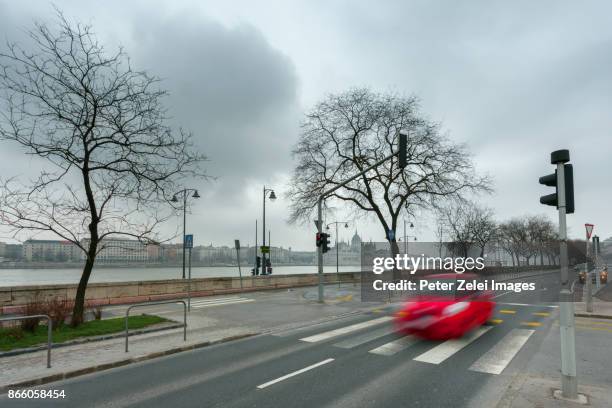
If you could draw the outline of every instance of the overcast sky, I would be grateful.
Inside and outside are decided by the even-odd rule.
[[[55,1],[69,18],[92,24],[99,38],[110,49],[123,45],[135,66],[164,78],[164,86],[172,93],[166,102],[174,123],[194,132],[198,147],[211,158],[205,168],[217,181],[196,183],[202,198],[195,202],[187,223],[198,244],[232,245],[235,238],[253,245],[255,218],[261,221],[263,185],[275,187],[279,199],[267,206],[267,223],[272,232],[272,245],[314,250],[314,225],[299,226],[287,225],[288,203],[284,196],[293,164],[290,152],[297,139],[302,114],[326,94],[358,86],[420,97],[423,111],[430,119],[440,122],[453,140],[467,143],[474,153],[478,171],[494,176],[496,193],[480,200],[494,209],[498,220],[529,214],[546,214],[556,221],[556,210],[539,204],[539,196],[551,192],[538,184],[538,177],[551,172],[550,151],[569,148],[575,173],[576,213],[567,218],[571,236],[584,237],[584,222],[595,223],[595,233],[604,239],[611,235],[612,173],[608,162],[612,152],[612,4],[607,2],[395,1],[376,2],[368,1],[120,1]],[[0,36],[19,41],[35,19],[45,20],[53,17],[52,5],[39,1],[0,1]],[[37,161],[21,157],[16,146],[0,145],[0,167],[3,176],[29,173],[36,170]],[[356,228],[364,239],[383,240],[382,230],[375,223],[359,219],[340,235],[347,240]],[[419,240],[434,239],[435,223],[424,214],[414,221]]]

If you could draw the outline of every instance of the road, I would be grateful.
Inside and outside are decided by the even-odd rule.
[[[414,406],[425,407],[493,407],[515,373],[519,372],[538,351],[543,338],[554,326],[558,306],[542,300],[555,298],[557,274],[542,276],[538,291],[518,294],[507,293],[498,297],[498,304],[490,324],[461,339],[442,342],[434,342],[399,336],[393,332],[390,319],[393,307],[382,307],[369,312],[320,324],[263,335],[162,358],[47,385],[43,389],[64,389],[67,397],[63,401],[21,400],[0,399],[3,406],[120,407],[386,407]]]

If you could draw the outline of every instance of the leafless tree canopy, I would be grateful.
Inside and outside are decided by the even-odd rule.
[[[423,118],[419,112],[418,102],[415,97],[406,98],[391,94],[379,94],[366,89],[353,89],[346,92],[329,96],[314,107],[306,116],[299,141],[294,150],[294,155],[297,160],[289,193],[292,202],[290,222],[305,221],[309,218],[320,194],[373,164],[398,149],[398,131],[408,133],[408,165],[402,172],[395,158],[337,191],[331,198],[337,203],[342,203],[357,212],[375,214],[385,233],[389,230],[396,230],[398,217],[403,209],[409,211],[416,206],[429,207],[437,197],[461,196],[468,192],[488,190],[490,184],[488,179],[475,173],[471,157],[465,146],[453,143],[440,133],[439,126]]]
[[[438,208],[438,222],[447,230],[448,234],[450,250],[460,256],[466,257],[471,247],[475,247],[479,249],[480,257],[484,256],[485,248],[495,237],[497,233],[497,226],[493,218],[493,210],[480,206],[474,202],[458,200],[457,201],[449,202]]]
[[[120,235],[150,240],[155,227],[164,218],[158,210],[160,204],[179,188],[181,178],[192,175],[202,175],[199,166],[204,157],[192,150],[190,134],[168,128],[162,102],[165,92],[158,87],[159,80],[145,72],[133,70],[126,55],[122,50],[109,54],[97,40],[90,27],[69,22],[59,11],[57,28],[38,23],[29,33],[33,47],[26,49],[10,42],[0,56],[0,139],[15,142],[23,147],[26,153],[45,159],[46,165],[39,177],[28,184],[15,180],[4,180],[0,200],[0,221],[13,227],[16,234],[25,230],[52,232],[80,247],[86,254],[87,261],[81,282],[85,287],[102,238]]]
[[[559,253],[559,247],[558,236],[553,223],[545,216],[539,215],[535,216],[515,217],[499,225],[498,242],[501,246],[512,258],[513,264],[519,266],[523,263],[527,265],[533,264],[537,264],[538,256],[540,265],[548,264],[552,265],[556,264]]]

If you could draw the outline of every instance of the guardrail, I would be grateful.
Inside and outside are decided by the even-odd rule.
[[[53,326],[51,318],[47,315],[42,314],[40,315],[30,315],[14,317],[4,318],[0,318],[0,322],[5,321],[10,321],[23,320],[31,318],[46,318],[47,320],[48,331],[47,352],[47,368],[51,368],[51,358],[52,336],[52,326]]]
[[[155,305],[166,304],[171,304],[182,303],[184,307],[184,341],[186,341],[186,332],[187,324],[186,320],[187,312],[187,306],[185,301],[179,300],[174,300],[176,301],[171,301],[151,302],[132,305],[127,308],[125,318],[125,352],[128,352],[128,338],[129,334],[128,319],[130,310],[137,307],[142,307]]]

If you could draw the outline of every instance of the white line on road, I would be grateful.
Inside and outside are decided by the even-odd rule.
[[[334,361],[332,357],[312,365],[293,372],[278,378],[257,386],[258,389],[262,389],[274,384],[295,376],[313,369],[315,368]]]
[[[390,316],[385,316],[379,318],[355,324],[318,334],[300,339],[301,341],[310,342],[316,342],[329,339],[335,337],[339,336],[369,327],[386,322],[394,318]]]
[[[336,347],[348,349],[361,345],[376,339],[390,334],[395,331],[393,327],[389,326],[381,329],[376,330],[352,337],[335,344],[333,345]]]
[[[500,294],[496,295],[492,297],[494,299],[510,293],[516,293],[513,291],[506,291],[508,292],[504,292]]]
[[[534,304],[516,303],[509,303],[497,302],[497,304],[502,305],[521,306],[540,307],[554,308],[558,308],[560,306],[556,305]]]
[[[513,329],[492,348],[483,355],[474,363],[470,366],[469,370],[474,371],[493,374],[500,374],[506,367],[527,341],[531,335],[535,332],[535,330],[521,329]]]
[[[414,358],[415,361],[425,362],[432,364],[439,364],[441,363],[459,351],[484,334],[492,327],[482,327],[465,337],[458,339],[449,340]]]
[[[398,352],[403,350],[418,342],[419,340],[413,337],[407,337],[403,337],[382,345],[376,348],[369,351],[369,353],[388,356],[394,355]]]
[[[191,302],[191,307],[196,309],[210,307],[221,306],[226,305],[243,303],[254,302],[254,299],[248,299],[244,298],[242,299],[238,299],[230,301],[214,302]]]

